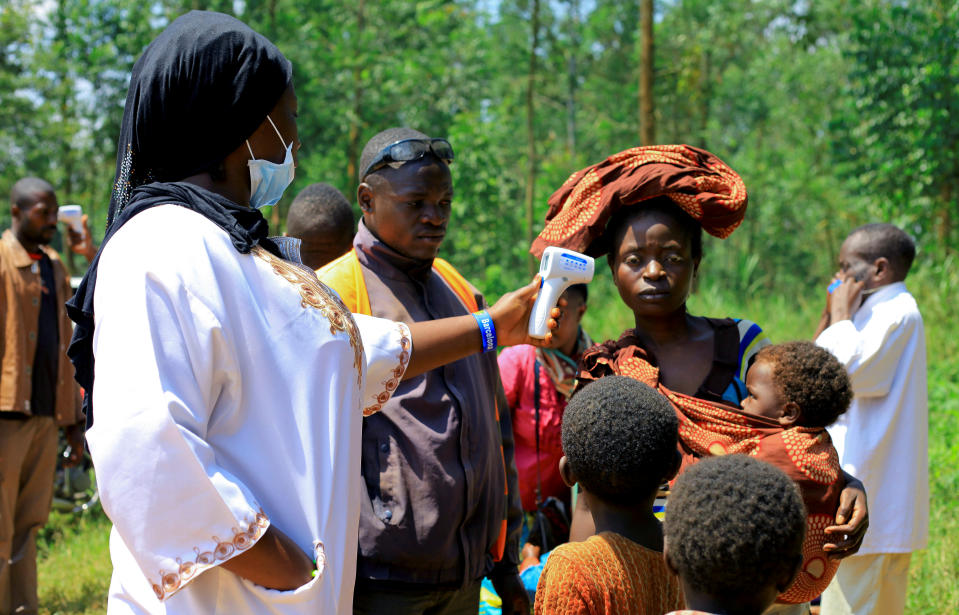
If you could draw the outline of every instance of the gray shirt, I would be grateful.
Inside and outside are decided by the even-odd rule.
[[[508,541],[501,565],[515,569],[522,518],[514,460],[511,422],[494,353],[476,354],[401,383],[382,411],[364,420],[361,469],[368,498],[361,498],[357,578],[407,583],[462,585],[489,574],[495,565],[491,554],[505,517],[508,521]],[[404,322],[416,322],[469,314],[468,309],[443,279],[432,270],[432,262],[406,258],[377,239],[361,222],[353,244],[362,267],[373,316]],[[478,306],[485,306],[483,296],[473,289]]]

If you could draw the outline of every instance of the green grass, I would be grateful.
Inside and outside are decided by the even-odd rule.
[[[39,561],[40,615],[73,614],[91,615],[105,612],[107,592],[112,571],[108,547],[110,522],[98,507],[80,516],[53,512],[47,525],[38,538]]]
[[[951,300],[959,283],[959,263],[947,259],[931,269],[922,269],[907,282],[924,315],[929,356],[931,524],[929,548],[913,556],[906,613],[922,615],[959,612],[959,493],[959,342],[953,332],[959,329],[959,317]],[[54,514],[40,538],[40,598],[42,614],[104,613],[111,569],[108,551],[109,522],[100,511],[80,518]],[[716,284],[699,289],[690,300],[690,310],[696,314],[746,317],[760,324],[774,342],[810,337],[814,331],[822,305],[821,293],[763,293],[743,299]],[[623,306],[604,269],[591,286],[590,308],[584,324],[598,342],[617,335],[632,324],[632,314]]]

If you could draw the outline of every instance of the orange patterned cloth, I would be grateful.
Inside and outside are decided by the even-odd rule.
[[[534,609],[535,615],[658,615],[686,607],[678,578],[667,569],[661,552],[654,551],[613,532],[604,532],[581,542],[566,543],[556,548],[547,559],[537,587]]]
[[[618,209],[660,196],[666,196],[702,225],[707,233],[724,239],[742,222],[747,204],[746,186],[740,176],[721,160],[707,151],[687,145],[657,145],[631,148],[611,156],[602,162],[572,174],[550,198],[545,227],[532,244],[530,252],[539,259],[547,246],[558,246],[597,256],[604,254],[608,248],[595,241],[603,235],[607,222]]]
[[[609,343],[588,349],[581,360],[580,387],[604,376],[616,374],[631,377],[657,389],[671,401],[679,420],[680,450],[683,456],[682,472],[706,455],[746,454],[770,463],[785,472],[799,486],[807,512],[807,532],[803,547],[803,563],[795,582],[777,598],[777,602],[795,604],[807,602],[821,594],[837,570],[839,562],[828,559],[821,548],[828,541],[823,529],[832,524],[844,483],[837,453],[826,430],[822,428],[793,427],[785,430],[776,421],[745,414],[734,406],[708,401],[671,391],[660,382],[659,371],[642,348],[634,345],[619,345]]]

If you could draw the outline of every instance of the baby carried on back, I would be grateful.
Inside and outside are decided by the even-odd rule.
[[[846,411],[852,398],[852,390],[845,369],[829,352],[809,342],[792,342],[761,348],[746,376],[747,395],[740,408],[720,402],[712,402],[671,391],[660,383],[658,370],[637,345],[596,346],[583,359],[584,373],[594,377],[614,373],[633,377],[655,387],[671,401],[679,419],[680,448],[683,455],[682,472],[703,457],[730,454],[746,454],[775,465],[793,479],[800,488],[807,511],[807,529],[800,572],[791,586],[777,598],[777,602],[794,604],[806,602],[822,593],[838,569],[838,562],[827,557],[823,547],[829,540],[823,529],[831,525],[845,481],[835,449],[825,428]]]

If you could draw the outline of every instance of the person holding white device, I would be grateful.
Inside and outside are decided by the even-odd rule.
[[[355,314],[300,261],[297,240],[268,237],[268,223],[257,209],[277,202],[293,179],[299,145],[291,64],[275,45],[232,16],[194,10],[176,19],[146,48],[134,67],[120,133],[114,189],[104,243],[68,309],[77,326],[69,353],[87,395],[88,438],[104,509],[114,524],[110,547],[114,567],[107,613],[343,614],[351,611],[359,512],[360,431],[366,410],[388,398],[401,380],[481,351],[481,339],[473,316],[410,324]],[[501,298],[488,312],[500,338],[507,343],[523,343],[536,281]]]
[[[59,222],[63,223],[66,231],[71,252],[85,257],[87,263],[91,263],[95,257],[98,247],[94,244],[88,223],[88,216],[83,213],[82,206],[74,204],[59,206],[57,217]],[[72,259],[69,265],[73,266]]]
[[[64,352],[71,329],[63,304],[71,293],[67,271],[56,252],[49,245],[56,232],[57,199],[53,186],[41,179],[29,176],[16,182],[11,191],[10,209],[12,224],[0,240],[0,376],[0,613],[38,611],[35,533],[45,524],[51,506],[59,426],[64,428],[74,453],[68,463],[77,463],[82,449],[82,422],[78,389],[72,381],[70,365]],[[82,235],[75,232],[69,236],[72,249]]]

